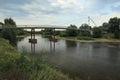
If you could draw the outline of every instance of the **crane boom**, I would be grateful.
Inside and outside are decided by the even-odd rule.
[[[97,26],[95,22],[89,17],[88,18],[88,21],[89,25],[91,20],[92,22],[95,26]]]

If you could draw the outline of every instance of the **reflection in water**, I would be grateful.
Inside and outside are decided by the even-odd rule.
[[[111,43],[113,44],[108,44],[108,48],[109,46],[108,51],[109,51],[108,54],[109,52],[108,56],[111,63],[116,64],[119,58],[119,52],[115,52],[118,51],[120,51],[119,46],[119,44],[115,43]],[[110,46],[111,46],[111,47],[110,48]]]
[[[76,47],[77,46],[77,42],[76,41],[72,41],[66,40],[66,47],[68,48],[72,47]]]
[[[29,37],[28,37],[23,40],[18,42],[18,48],[21,52],[23,50],[22,48],[23,46],[25,50],[31,52],[31,50],[36,52],[34,53],[39,53],[43,48],[45,51],[45,56],[46,56],[48,61],[59,68],[65,72],[70,74],[70,76],[75,77],[80,77],[81,79],[82,80],[120,80],[120,43],[90,43],[84,42],[84,43],[73,41],[60,40],[56,42],[54,41],[49,41],[49,39],[47,38],[43,38],[39,35],[36,36],[38,43],[36,44],[32,44],[28,43],[28,41]],[[108,47],[111,45],[113,47]],[[53,54],[48,54],[51,53]]]
[[[116,52],[116,49],[112,49],[112,51],[109,47],[109,52],[108,57],[109,55],[109,61],[113,63],[113,64],[117,63],[117,62],[119,58],[119,54],[120,53]]]
[[[24,36],[17,36],[17,41],[22,41],[24,38]]]
[[[55,41],[50,41],[50,50],[51,54],[53,52],[55,52]]]
[[[50,50],[51,54],[53,52],[55,52],[55,43],[59,41],[56,39],[55,38],[55,37],[50,36],[49,38],[50,46]]]
[[[107,46],[110,48],[120,48],[120,47],[119,43],[112,43]]]
[[[35,43],[31,43],[31,51],[34,55],[35,53]]]

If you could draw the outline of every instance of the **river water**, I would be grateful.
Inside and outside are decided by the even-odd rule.
[[[68,74],[72,77],[75,78],[79,78],[82,80],[120,80],[120,43],[115,43],[97,42],[81,42],[65,40],[59,40],[55,42],[50,42],[48,38],[44,38],[40,35],[36,35],[37,43],[38,44],[32,44],[28,42],[28,40],[30,37],[31,36],[26,37],[23,39],[19,41],[18,41],[17,45],[17,49],[24,52],[29,53],[32,51],[33,52],[35,52],[35,54],[40,54],[41,51],[43,51],[45,55],[48,62],[54,65],[58,68],[64,72]]]

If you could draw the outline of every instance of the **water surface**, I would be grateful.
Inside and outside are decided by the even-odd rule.
[[[58,40],[58,41],[54,43],[55,42],[50,42],[48,38],[42,38],[41,35],[36,35],[36,39],[38,40],[37,44],[32,44],[28,42],[28,39],[31,37],[29,36],[18,42],[17,46],[18,50],[23,51],[28,53],[32,51],[33,53],[35,50],[35,54],[40,54],[41,50],[45,52],[45,55],[47,59],[49,62],[50,63],[54,65],[66,73],[69,73],[71,77],[78,77],[82,79],[83,80],[120,80],[120,43],[113,43],[95,42],[82,42],[63,40]]]

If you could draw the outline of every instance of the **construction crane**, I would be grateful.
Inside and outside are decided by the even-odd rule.
[[[90,21],[96,26],[97,26],[95,22],[88,16],[88,24],[90,27]],[[92,29],[89,29],[90,34],[93,35],[93,33]]]
[[[90,21],[96,26],[97,26],[95,22],[89,17],[91,16],[88,16],[88,25],[90,25]]]

